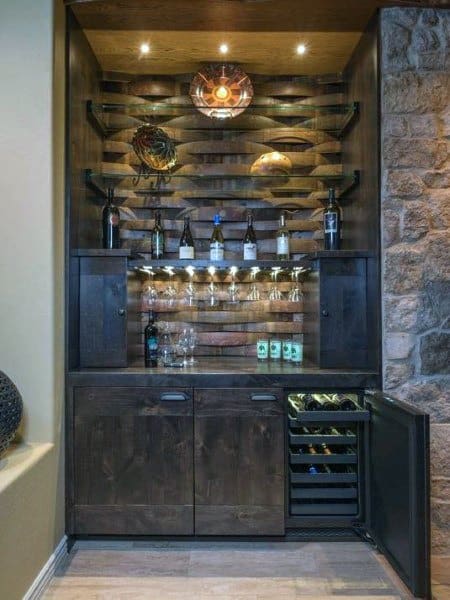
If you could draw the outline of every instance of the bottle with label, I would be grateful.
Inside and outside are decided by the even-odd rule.
[[[216,214],[214,217],[214,227],[210,242],[210,260],[215,261],[220,261],[224,260],[224,240],[220,224],[221,220],[220,215]]]
[[[190,217],[185,215],[184,220],[184,227],[183,232],[180,239],[179,246],[179,259],[194,259],[195,255],[194,242],[192,234],[190,228]]]
[[[155,323],[155,318],[154,313],[150,310],[148,324],[144,330],[145,350],[145,367],[158,367],[158,329]]]
[[[115,249],[120,247],[120,230],[119,226],[120,222],[120,212],[118,208],[113,205],[114,195],[114,190],[110,187],[107,192],[107,202],[103,209],[102,214],[103,244],[103,248],[108,249]]]
[[[289,260],[290,255],[289,244],[289,240],[290,236],[289,231],[286,226],[286,220],[285,213],[282,213],[280,217],[279,224],[279,228],[276,235],[277,243],[277,258],[281,260]]]
[[[330,188],[329,191],[328,203],[323,213],[324,237],[324,246],[325,250],[337,250],[340,248],[341,226],[341,211],[336,202],[334,188]]]
[[[163,258],[164,252],[165,241],[164,236],[164,230],[161,223],[161,213],[158,211],[156,211],[155,218],[155,224],[154,228],[152,232],[152,259],[159,259]]]
[[[243,260],[257,260],[257,244],[256,235],[253,226],[253,217],[250,211],[247,215],[247,229],[243,241]]]

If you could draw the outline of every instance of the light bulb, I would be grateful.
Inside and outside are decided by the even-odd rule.
[[[306,53],[306,45],[304,44],[299,44],[297,47],[297,54],[302,55]]]
[[[215,94],[217,98],[221,100],[226,99],[229,93],[227,87],[222,85],[218,87]]]
[[[227,44],[226,43],[222,43],[219,47],[219,50],[221,54],[227,54],[229,50],[229,48]]]
[[[150,51],[150,47],[148,43],[142,43],[140,47],[140,50],[141,54],[148,54]]]

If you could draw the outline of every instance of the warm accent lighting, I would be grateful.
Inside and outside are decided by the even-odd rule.
[[[305,44],[299,44],[297,47],[297,54],[299,55],[303,55],[305,54],[307,49]]]
[[[228,53],[229,49],[228,45],[226,43],[222,43],[219,47],[219,52],[224,55]]]
[[[213,64],[205,67],[194,76],[190,88],[190,95],[194,104],[200,112],[212,118],[225,119],[235,117],[243,112],[251,102],[253,95],[253,88],[249,77],[237,66],[230,64]]]
[[[148,54],[150,51],[150,45],[147,43],[142,43],[140,47],[140,50],[141,54]]]

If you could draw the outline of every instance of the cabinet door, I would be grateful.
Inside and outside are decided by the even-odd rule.
[[[126,315],[127,299],[127,270],[125,257],[82,257],[80,261],[80,367],[120,367],[127,366],[127,319]]]
[[[260,389],[195,389],[195,408],[194,430],[195,444],[195,533],[199,535],[275,535],[284,533],[284,494],[285,478],[284,455],[284,426],[282,392]]]
[[[430,598],[429,509],[429,419],[427,415],[408,405],[378,393],[366,394],[366,405],[370,412],[370,420],[367,425],[368,430],[366,438],[367,482],[367,530],[401,577],[416,596]]]
[[[193,534],[193,426],[192,395],[190,389],[134,388],[87,388],[75,388],[74,399],[73,464],[74,472],[74,534]]]
[[[368,305],[367,300],[367,266],[365,258],[351,258],[339,259],[320,259],[320,367],[325,368],[367,368],[369,361]],[[377,344],[376,340],[372,339],[371,343]]]

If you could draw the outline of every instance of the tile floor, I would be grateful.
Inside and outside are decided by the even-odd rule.
[[[200,542],[90,542],[78,542],[50,584],[44,596],[45,600],[299,600],[323,600],[334,598],[357,600],[408,600],[412,597],[381,555],[362,542]],[[443,595],[435,597],[441,600],[447,598]]]
[[[450,556],[437,556],[432,558],[432,578],[433,600],[450,600]]]

